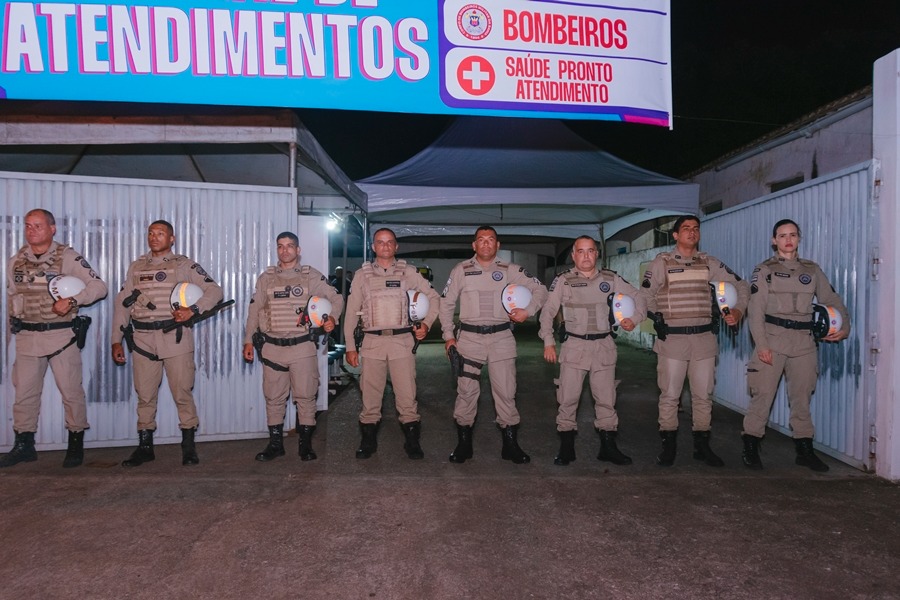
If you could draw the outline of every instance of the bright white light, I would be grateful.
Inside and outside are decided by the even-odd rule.
[[[333,218],[331,218],[327,221],[326,225],[326,229],[329,231],[333,231],[337,229],[339,222]]]

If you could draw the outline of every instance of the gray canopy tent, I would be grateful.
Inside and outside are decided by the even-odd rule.
[[[433,144],[403,163],[356,183],[368,196],[369,226],[390,227],[401,237],[407,250],[422,236],[445,240],[447,236],[471,235],[473,228],[483,224],[493,225],[501,234],[539,238],[572,238],[582,234],[603,237],[640,222],[673,214],[698,212],[698,186],[640,168],[597,148],[557,120],[465,117],[458,118]]]

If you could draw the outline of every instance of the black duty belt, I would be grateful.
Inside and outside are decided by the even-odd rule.
[[[365,335],[387,336],[400,335],[410,333],[413,331],[412,327],[407,327],[403,328],[394,329],[372,330],[364,330]]]
[[[765,322],[788,329],[795,330],[813,330],[815,324],[811,321],[804,322],[787,319],[783,319],[766,314],[765,317]]]
[[[302,336],[291,338],[274,338],[264,333],[260,333],[265,343],[283,347],[287,347],[297,345],[312,340],[312,336],[309,334]]]
[[[590,334],[581,335],[567,332],[567,336],[590,341],[592,340],[603,339],[609,336],[611,332],[600,333]]]
[[[511,329],[511,323],[507,322],[499,325],[475,325],[463,323],[460,323],[459,327],[463,331],[485,335],[486,334],[492,334]]]
[[[18,326],[21,331],[44,332],[53,330],[68,329],[74,328],[72,322],[39,323],[19,322]]]
[[[132,327],[136,330],[160,330],[175,324],[177,323],[174,319],[150,322],[142,322],[133,320],[131,321]]]
[[[673,327],[669,326],[666,333],[671,334],[687,335],[711,332],[713,328],[712,324],[705,324],[707,325],[680,327]]]

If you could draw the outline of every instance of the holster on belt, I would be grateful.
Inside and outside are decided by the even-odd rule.
[[[289,371],[289,368],[269,360],[263,356],[262,349],[265,342],[265,336],[261,331],[257,330],[252,337],[252,344],[259,356],[260,362],[276,371],[285,372]]]
[[[92,321],[90,317],[86,316],[76,316],[72,322],[72,326],[75,337],[75,342],[79,350],[83,349],[86,343],[86,339],[89,328]]]
[[[22,325],[23,321],[21,319],[14,317],[10,317],[10,326],[11,334],[14,335],[18,334],[22,329]]]
[[[158,356],[143,349],[134,342],[134,330],[133,326],[129,321],[129,325],[121,326],[120,328],[123,334],[123,338],[129,351],[130,352],[139,354],[153,361],[158,361],[162,360]]]
[[[464,359],[457,349],[455,344],[448,349],[448,359],[449,357],[453,377],[456,378],[463,377]]]
[[[559,337],[559,340],[561,344],[565,342],[568,339],[569,335],[566,329],[565,321],[559,327],[558,333]]]
[[[365,333],[363,329],[361,320],[359,320],[354,330],[353,335],[354,341],[357,351],[361,349],[364,339]]]
[[[668,326],[665,322],[663,314],[660,312],[648,312],[648,315],[652,322],[657,336],[660,341],[665,341],[668,334]]]

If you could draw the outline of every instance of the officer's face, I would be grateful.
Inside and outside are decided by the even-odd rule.
[[[473,248],[476,254],[477,258],[483,262],[491,261],[495,258],[500,245],[495,234],[489,230],[479,231],[473,244]]]
[[[394,258],[398,245],[396,238],[389,231],[380,231],[374,236],[372,247],[377,258],[385,260],[389,260]]]
[[[796,226],[792,224],[785,224],[778,228],[772,242],[780,256],[787,257],[792,257],[796,255],[800,241],[800,235]]]
[[[283,267],[290,267],[296,264],[300,251],[300,247],[289,238],[282,238],[277,241],[277,253],[280,265]]]
[[[688,248],[693,249],[697,247],[700,241],[700,225],[698,221],[692,220],[687,220],[682,223],[680,228],[677,232],[673,232],[673,237],[678,245]]]
[[[153,255],[162,255],[167,253],[171,248],[175,242],[175,236],[169,232],[168,228],[160,224],[153,224],[148,229],[148,245]]]
[[[573,261],[577,270],[584,272],[592,272],[595,268],[599,254],[595,243],[592,240],[582,239],[577,241],[573,247],[572,254]]]
[[[33,213],[25,217],[25,237],[27,242],[33,249],[36,248],[44,252],[51,244],[57,228],[49,223],[46,216],[42,213]]]

